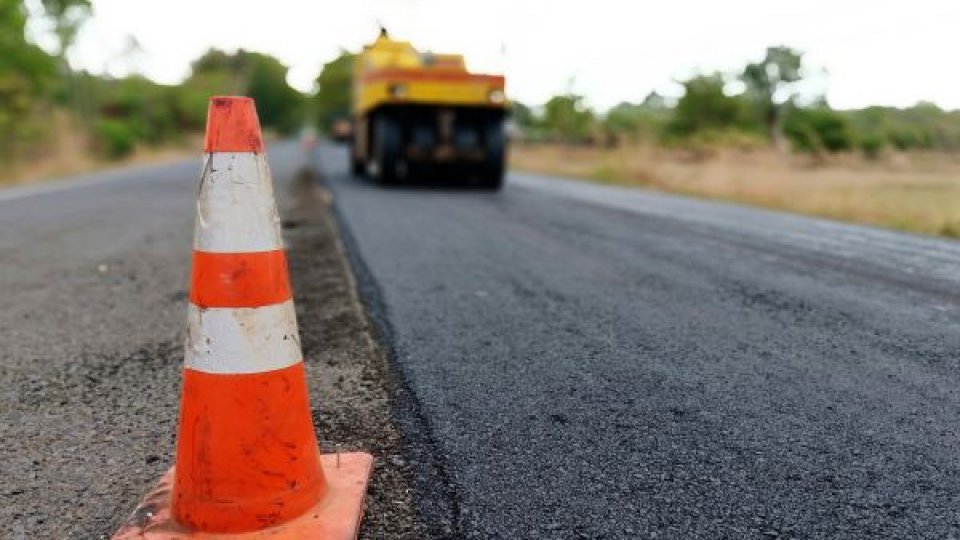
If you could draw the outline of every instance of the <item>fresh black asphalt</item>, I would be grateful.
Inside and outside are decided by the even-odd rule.
[[[446,187],[380,188],[347,175],[344,149],[325,145],[316,155],[332,194],[363,299],[390,357],[396,421],[406,432],[406,454],[378,453],[382,468],[414,466],[414,494],[425,538],[546,539],[591,538],[960,538],[958,432],[960,409],[960,243],[716,203],[515,173],[500,194]],[[198,159],[193,161],[92,174],[84,178],[0,191],[0,471],[0,538],[97,538],[110,532],[172,460]],[[323,407],[321,436],[366,423],[368,390],[385,383],[369,372],[358,385],[329,378],[332,359],[342,363],[359,354],[342,333],[316,326],[342,324],[344,306],[328,306],[317,296],[334,289],[327,271],[309,272],[309,220],[288,226],[298,304],[317,400]],[[292,187],[303,157],[296,145],[275,145],[270,160],[286,219],[298,201]],[[390,521],[383,500],[405,505],[394,484],[374,481],[368,525]],[[398,538],[395,534],[367,527],[367,538]],[[348,411],[333,418],[325,412],[333,404]]]
[[[408,393],[398,412],[419,457],[419,509],[436,535],[458,538],[954,538],[960,536],[960,330],[960,243],[710,202],[515,173],[500,193],[426,186],[383,189],[347,175],[344,149],[324,146],[318,154],[360,279],[362,293]]]

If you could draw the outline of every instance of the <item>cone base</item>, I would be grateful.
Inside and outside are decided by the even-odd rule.
[[[273,540],[299,539],[306,540],[356,540],[363,511],[365,494],[373,464],[373,457],[365,452],[348,453],[320,455],[320,460],[327,482],[327,493],[321,500],[302,515],[288,522],[258,531],[242,533],[208,533],[189,530],[175,521],[171,516],[170,499],[174,476],[174,468],[169,469],[154,489],[148,493],[140,504],[111,539],[116,540],[193,540],[253,540],[269,538]]]

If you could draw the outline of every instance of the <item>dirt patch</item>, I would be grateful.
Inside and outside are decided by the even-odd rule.
[[[392,380],[384,355],[372,337],[372,331],[356,295],[356,290],[331,212],[329,196],[310,169],[303,169],[293,184],[293,208],[285,209],[284,235],[287,247],[304,355],[310,383],[314,418],[324,451],[363,449],[375,455],[375,466],[360,538],[379,539],[421,538],[412,499],[412,473],[402,434],[392,419]]]

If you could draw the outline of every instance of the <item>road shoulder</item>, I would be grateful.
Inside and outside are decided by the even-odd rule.
[[[394,420],[394,383],[383,352],[372,336],[371,329],[358,298],[354,279],[332,214],[329,193],[318,182],[313,170],[303,169],[292,182],[292,206],[284,211],[284,231],[299,321],[303,352],[310,382],[312,410],[323,452],[362,449],[372,453],[376,459],[360,538],[420,539],[412,499],[411,470],[403,436]]]

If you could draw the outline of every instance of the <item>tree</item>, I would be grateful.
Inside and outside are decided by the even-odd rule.
[[[535,127],[538,122],[538,120],[532,108],[518,101],[513,101],[510,105],[510,114],[516,126],[522,129],[529,129]]]
[[[44,11],[47,17],[51,19],[54,25],[54,31],[58,40],[57,56],[65,61],[66,52],[73,43],[79,29],[92,12],[90,0],[42,0]]]
[[[650,136],[660,131],[669,117],[670,111],[663,96],[656,92],[650,92],[640,104],[625,102],[620,103],[609,110],[604,117],[602,125],[607,134],[617,139],[624,137],[637,139]]]
[[[821,154],[825,151],[832,152],[847,151],[853,149],[856,141],[856,136],[851,123],[849,119],[843,115],[826,107],[816,107],[814,108],[794,108],[786,115],[783,126],[785,135],[789,138],[796,150],[817,154]]]
[[[769,138],[777,147],[782,149],[782,121],[784,108],[795,98],[795,86],[802,78],[802,54],[786,46],[768,47],[764,58],[759,63],[751,63],[746,66],[740,78],[746,86],[748,96],[755,105],[764,124]]]
[[[735,96],[728,96],[725,92],[726,82],[720,73],[706,75],[699,75],[681,83],[684,88],[684,94],[680,99],[666,128],[669,135],[684,138],[699,133],[709,133],[743,129],[745,125],[743,104],[741,99]]]
[[[98,127],[102,123],[122,123],[133,142],[144,142],[150,144],[158,144],[181,135],[175,112],[175,87],[160,85],[140,75],[133,75],[120,79],[85,78],[88,85],[97,99],[98,131],[104,131]],[[124,153],[110,151],[109,154],[121,155]],[[112,130],[116,133],[121,130]]]
[[[352,83],[354,64],[356,55],[342,49],[338,57],[324,65],[316,80],[316,94],[314,99],[318,122],[324,130],[329,130],[335,121],[350,117]]]
[[[192,74],[183,85],[183,91],[178,101],[183,116],[189,124],[202,124],[209,96],[217,94],[238,94],[250,96],[257,102],[258,114],[263,126],[273,128],[285,133],[293,132],[301,123],[305,97],[286,83],[287,68],[277,59],[269,55],[241,50],[234,54],[212,49],[192,63]]]
[[[74,42],[79,29],[91,14],[92,8],[89,0],[41,0],[45,17],[51,20],[57,40],[57,49],[55,54],[60,66],[62,80],[65,85],[66,99],[89,128],[91,122],[92,96],[88,95],[83,87],[78,84],[74,73],[67,60],[67,53]]]
[[[305,96],[287,84],[286,79],[288,68],[271,56],[257,53],[245,53],[251,65],[247,87],[247,94],[256,100],[259,116],[262,123],[286,134],[292,133],[303,124],[303,108],[305,104]]]
[[[191,63],[191,74],[180,86],[176,94],[176,112],[179,125],[192,130],[202,130],[205,124],[209,98],[213,95],[238,95],[246,93],[246,73],[239,64],[237,55],[231,55],[216,49],[211,49]]]
[[[567,141],[583,141],[590,136],[594,118],[593,112],[584,105],[582,96],[571,93],[552,97],[544,106],[543,119],[543,126],[553,134]]]
[[[641,106],[634,103],[625,102],[621,102],[609,110],[604,116],[602,124],[605,131],[615,136],[625,136],[632,137],[637,135],[643,120],[643,111]]]
[[[40,89],[45,81],[53,75],[53,64],[49,56],[42,49],[27,41],[25,34],[27,15],[20,0],[0,0],[0,77],[9,77],[16,74],[21,78],[33,89]]]
[[[39,134],[40,128],[30,122],[38,107],[49,83],[55,78],[55,65],[52,58],[41,49],[27,41],[25,34],[27,15],[20,0],[0,0],[0,157],[11,158],[26,139]]]

